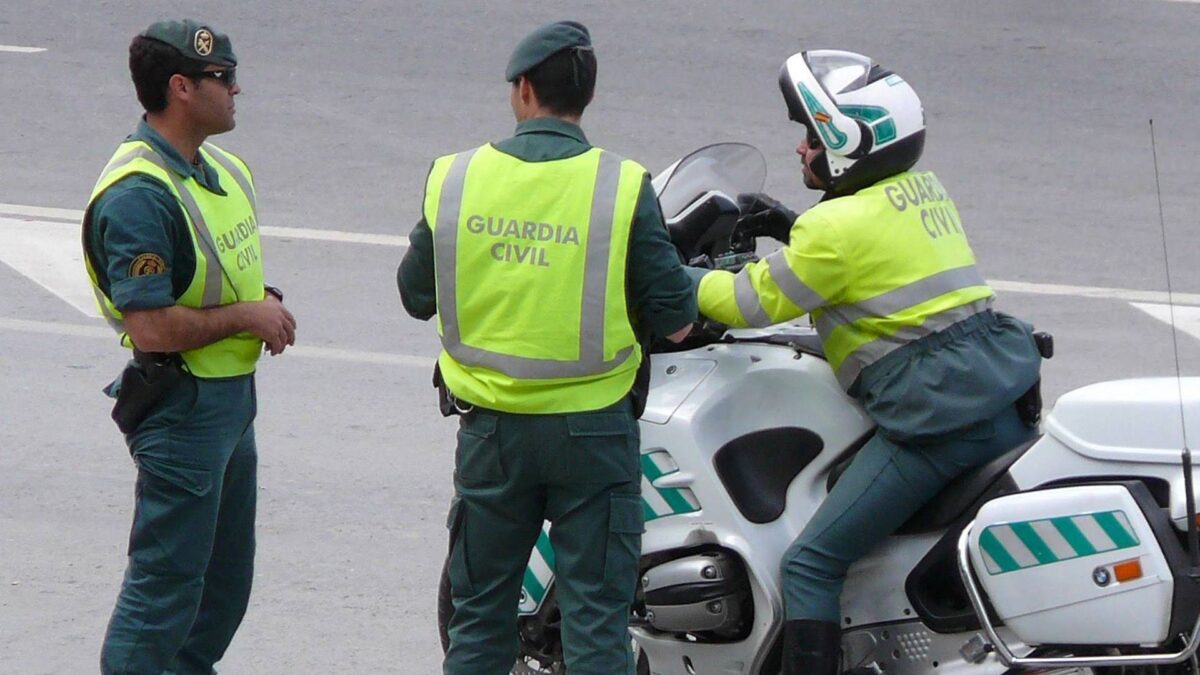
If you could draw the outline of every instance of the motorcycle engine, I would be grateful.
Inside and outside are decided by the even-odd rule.
[[[744,639],[753,620],[752,600],[744,567],[737,557],[727,552],[718,550],[690,555],[653,565],[644,572],[641,579],[641,593],[644,606],[641,619],[651,627],[661,632],[689,634],[702,641],[724,641]]]

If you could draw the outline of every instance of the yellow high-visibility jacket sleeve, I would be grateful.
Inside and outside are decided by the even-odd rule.
[[[844,289],[844,260],[837,247],[837,234],[834,227],[817,214],[809,211],[798,218],[791,231],[789,244],[764,258],[748,265],[736,274],[725,271],[713,271],[704,276],[698,287],[698,301],[701,314],[734,327],[761,327],[789,320],[836,302]]]

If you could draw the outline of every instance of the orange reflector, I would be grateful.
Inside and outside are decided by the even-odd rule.
[[[1143,577],[1143,572],[1139,560],[1135,559],[1118,563],[1113,567],[1115,580],[1119,583],[1133,580]]]

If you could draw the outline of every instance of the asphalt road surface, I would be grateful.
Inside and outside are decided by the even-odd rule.
[[[1200,97],[1200,4],[1162,0],[840,3],[674,1],[545,3],[498,2],[147,2],[6,0],[0,14],[0,260],[0,361],[0,674],[95,673],[100,640],[120,582],[132,509],[133,468],[99,389],[118,373],[125,357],[104,326],[29,276],[61,263],[54,247],[34,250],[16,232],[69,230],[100,169],[140,114],[125,67],[128,39],[155,19],[196,14],[231,34],[239,59],[238,129],[217,141],[245,157],[255,171],[263,228],[300,228],[264,238],[268,279],[283,288],[300,324],[297,348],[260,366],[258,572],[250,611],[221,668],[226,673],[438,673],[434,601],[445,541],[444,512],[450,496],[454,423],[438,417],[428,375],[438,347],[433,327],[404,316],[393,281],[404,238],[418,217],[422,182],[433,157],[506,136],[513,126],[502,65],[523,33],[546,21],[573,17],[591,28],[600,65],[598,93],[583,122],[591,141],[658,170],[694,148],[725,139],[753,143],[768,157],[768,191],[799,210],[818,196],[802,188],[794,148],[802,130],[789,121],[775,81],[782,61],[800,49],[835,47],[865,52],[906,77],[923,98],[930,128],[923,168],[933,169],[956,199],[984,272],[1001,291],[999,306],[1057,334],[1059,355],[1044,369],[1048,399],[1095,380],[1175,373],[1170,328],[1130,301],[1165,305],[1167,260],[1183,326],[1200,306],[1200,175],[1196,107]],[[1182,373],[1200,375],[1200,321],[1178,335]],[[1154,119],[1168,257],[1164,258],[1148,120]]]

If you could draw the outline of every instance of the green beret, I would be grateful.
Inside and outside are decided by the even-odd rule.
[[[591,50],[592,46],[588,29],[580,23],[572,21],[560,21],[543,26],[530,33],[518,43],[511,56],[504,75],[507,81],[512,82],[559,51],[570,48]]]
[[[165,43],[179,50],[184,57],[197,61],[224,66],[237,66],[237,60],[228,36],[217,31],[209,25],[189,19],[181,21],[161,21],[153,24],[140,34],[141,37],[152,39]]]

